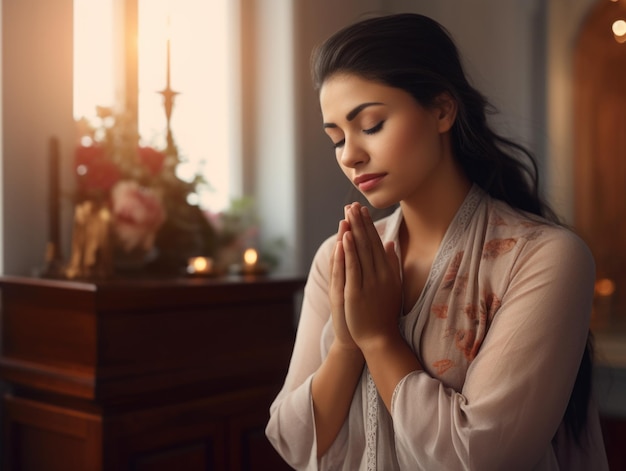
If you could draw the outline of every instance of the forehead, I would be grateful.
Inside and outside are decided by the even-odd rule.
[[[324,121],[344,119],[346,114],[355,107],[363,103],[370,102],[378,102],[391,105],[406,94],[403,90],[388,86],[379,82],[366,79],[356,75],[348,74],[337,74],[332,76],[325,81],[320,89],[319,98]]]

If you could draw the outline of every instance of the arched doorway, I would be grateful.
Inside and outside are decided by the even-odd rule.
[[[619,42],[612,30],[613,23],[618,20],[626,20],[626,0],[605,0],[597,3],[590,11],[582,25],[575,47],[574,58],[573,102],[574,190],[574,223],[577,230],[590,246],[596,260],[598,280],[605,280],[598,285],[595,321],[598,327],[621,328],[626,322],[626,221],[626,42]]]

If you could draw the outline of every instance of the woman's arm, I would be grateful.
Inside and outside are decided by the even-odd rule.
[[[304,291],[304,296],[293,350],[287,374],[282,388],[270,407],[270,417],[266,429],[266,435],[274,447],[287,463],[296,469],[313,469],[317,461],[314,417],[311,393],[311,384],[314,375],[322,363],[322,335],[330,317],[330,309],[328,297],[329,274],[328,270],[331,253],[335,243],[334,238],[326,240],[319,248],[313,260]]]
[[[363,356],[349,334],[345,325],[343,291],[344,273],[341,245],[341,238],[348,228],[345,220],[340,223],[337,237],[324,242],[315,256],[307,282],[299,327],[288,374],[284,386],[272,405],[266,433],[270,441],[288,463],[298,469],[309,466],[328,451],[340,432],[346,420],[354,396],[354,392],[362,373],[364,362]],[[324,328],[332,314],[332,343],[328,346],[327,355],[323,358],[322,345]]]
[[[360,220],[365,226],[359,233],[359,218],[349,219],[352,230],[344,235],[346,259],[346,317],[350,332],[364,354],[367,364],[381,396],[392,416],[397,455],[402,469],[531,469],[543,460],[552,460],[551,441],[560,424],[571,393],[587,338],[595,272],[592,256],[580,239],[564,229],[546,229],[546,235],[537,240],[521,241],[513,265],[506,264],[502,273],[493,272],[491,267],[484,267],[491,277],[509,280],[508,287],[482,346],[468,368],[463,389],[459,393],[427,374],[399,335],[394,302],[393,254],[389,246],[383,248],[367,215],[364,211]],[[476,253],[477,264],[482,255]]]
[[[350,333],[361,350],[379,393],[387,409],[391,410],[392,395],[398,383],[408,374],[422,369],[421,365],[411,349],[401,336],[398,326],[398,318],[401,308],[401,283],[399,262],[395,253],[393,243],[383,245],[367,209],[356,204],[346,213],[350,226],[343,234],[343,244],[345,255],[345,314]]]
[[[330,303],[334,334],[334,339],[327,356],[313,378],[312,387],[312,394],[315,422],[317,445],[317,457],[323,456],[335,439],[347,417],[357,384],[361,375],[364,363],[363,355],[350,334],[346,325],[344,299],[345,271],[345,262],[342,241],[344,235],[350,228],[346,220],[342,220],[339,224],[336,243],[330,261],[330,280],[328,298]]]
[[[423,372],[411,373],[399,384],[393,397],[391,410],[396,436],[396,445],[401,466],[429,469],[438,466],[449,469],[532,469],[544,460],[552,460],[551,442],[561,422],[570,396],[587,338],[593,291],[594,266],[588,250],[575,236],[564,230],[556,229],[539,241],[528,242],[518,253],[511,273],[491,273],[509,279],[508,287],[483,343],[467,371],[464,386],[460,393],[446,387],[438,380]]]
[[[315,423],[317,446],[317,454],[318,458],[322,457],[329,449],[347,418],[356,387],[362,373],[364,362],[362,353],[357,349],[347,349],[334,342],[327,356],[313,378],[312,387],[312,395]]]

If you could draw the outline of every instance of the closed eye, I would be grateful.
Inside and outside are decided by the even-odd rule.
[[[365,134],[368,135],[372,135],[380,131],[383,127],[385,121],[383,120],[374,126],[370,128],[361,131]],[[335,149],[337,149],[343,147],[345,143],[345,138],[341,140],[333,143]]]
[[[374,126],[370,128],[366,129],[362,131],[364,134],[371,135],[376,133],[380,131],[383,127],[385,121],[383,120]]]

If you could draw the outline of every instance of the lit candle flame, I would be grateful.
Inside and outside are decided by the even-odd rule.
[[[190,262],[188,271],[192,273],[210,273],[212,269],[212,259],[205,257],[194,257],[190,259]]]
[[[258,254],[256,250],[252,248],[250,248],[245,251],[244,256],[244,261],[246,265],[255,265],[258,259]]]
[[[612,29],[615,39],[618,43],[622,43],[626,42],[626,21],[622,20],[616,20],[612,25]]]

